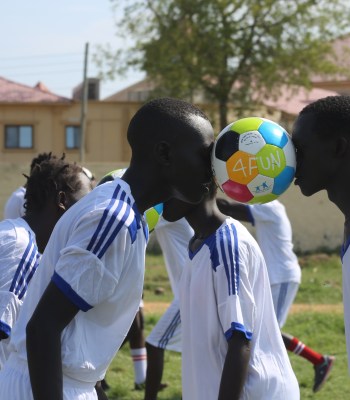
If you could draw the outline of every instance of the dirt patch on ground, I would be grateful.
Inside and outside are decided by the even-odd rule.
[[[327,313],[335,313],[339,314],[343,313],[343,304],[293,304],[290,313],[314,312]],[[170,303],[160,302],[144,302],[144,312],[152,314],[160,314],[164,313]]]
[[[293,304],[290,313],[314,312],[327,313],[331,313],[342,314],[343,312],[343,304]]]

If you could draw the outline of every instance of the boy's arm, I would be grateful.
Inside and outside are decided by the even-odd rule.
[[[50,282],[39,302],[26,328],[27,339],[26,346],[27,344],[28,365],[33,394],[35,400],[63,400],[62,366],[61,355],[61,333],[78,312],[79,308],[70,301],[57,287],[53,282]]]
[[[251,222],[252,222],[252,217],[248,206],[243,204],[238,203],[228,199],[218,198],[216,200],[218,208],[222,213],[235,219],[240,221]]]
[[[228,340],[228,349],[221,378],[218,400],[239,400],[247,376],[248,366],[250,355],[250,342],[241,331],[233,331],[232,337]]]

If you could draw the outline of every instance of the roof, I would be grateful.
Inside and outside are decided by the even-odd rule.
[[[48,89],[44,84],[40,82],[34,87],[32,87],[11,81],[4,78],[0,76],[0,102],[4,103],[67,103],[72,101],[71,99],[51,93]]]
[[[321,89],[317,88],[313,88],[309,90],[305,88],[301,87],[286,87],[281,89],[279,96],[274,99],[265,99],[263,103],[264,105],[291,115],[296,115],[308,104],[317,100],[329,96],[334,96],[340,94],[334,91]]]
[[[144,101],[144,94],[149,92],[154,89],[154,83],[146,78],[142,80],[123,89],[104,99],[104,101]],[[137,95],[140,94],[140,96]],[[140,97],[142,98],[137,98]]]

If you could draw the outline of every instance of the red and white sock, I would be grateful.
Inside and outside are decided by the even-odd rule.
[[[134,369],[135,383],[138,384],[144,383],[146,379],[147,359],[147,357],[146,348],[141,348],[137,349],[130,349],[130,351],[133,363]]]
[[[322,354],[316,352],[310,348],[305,345],[305,344],[295,337],[294,337],[290,340],[290,344],[287,346],[287,350],[292,352],[306,359],[315,365],[321,364],[324,360],[324,358]]]

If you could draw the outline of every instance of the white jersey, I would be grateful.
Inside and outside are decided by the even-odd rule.
[[[4,208],[4,219],[15,219],[19,217],[22,217],[25,213],[24,204],[25,200],[24,198],[26,190],[24,187],[20,187],[14,191],[10,196],[7,201]]]
[[[17,323],[13,331],[10,345],[20,360],[27,360],[25,331],[27,323],[50,280],[81,310],[63,331],[61,339],[62,368],[64,376],[78,381],[95,383],[103,378],[108,367],[125,338],[139,308],[142,295],[145,259],[145,252],[148,236],[148,229],[143,217],[138,211],[128,184],[119,179],[97,187],[69,209],[56,224],[42,257],[40,267],[33,279]]]
[[[25,220],[21,218],[9,219],[0,222],[0,326],[0,330],[9,337],[13,327],[18,317],[27,289],[29,283],[38,266],[40,255],[37,247],[34,233]],[[9,339],[4,339],[0,341],[0,370],[8,357],[8,345]]]
[[[188,223],[185,218],[179,220],[174,222],[169,222],[162,217],[161,216],[154,230],[163,254],[167,271],[174,296],[178,298],[178,284],[184,264],[187,260],[188,246],[190,240],[193,235],[193,230]]]
[[[256,237],[265,259],[268,270],[269,277],[271,285],[287,282],[291,282],[300,283],[301,279],[301,269],[298,262],[298,259],[293,250],[292,233],[292,228],[284,206],[277,200],[264,204],[247,205],[252,217],[252,223],[256,229]]]
[[[189,252],[189,259],[184,268],[179,287],[182,328],[182,383],[184,400],[212,400],[218,398],[219,388],[229,340],[234,330],[242,332],[251,343],[251,354],[248,369],[248,373],[241,398],[243,400],[299,399],[299,387],[288,357],[277,322],[273,306],[269,281],[265,263],[259,246],[249,232],[240,222],[228,217],[221,227],[207,239],[195,253]]]
[[[343,246],[341,254],[342,266],[342,276],[343,294],[344,316],[345,330],[346,342],[348,359],[348,363],[349,375],[350,373],[350,240],[348,240],[347,245]]]

